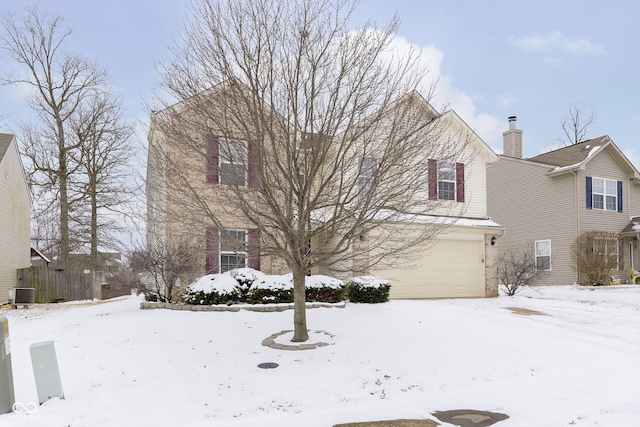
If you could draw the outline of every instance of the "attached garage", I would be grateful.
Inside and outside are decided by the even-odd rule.
[[[407,269],[394,269],[373,271],[372,273],[390,280],[392,284],[390,297],[394,299],[428,298],[469,297],[483,297],[485,293],[484,248],[484,234],[478,239],[465,239],[447,238],[441,239],[420,259],[415,261],[415,267]]]

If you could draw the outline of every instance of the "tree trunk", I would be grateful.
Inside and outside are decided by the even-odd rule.
[[[68,268],[70,248],[69,235],[69,212],[67,186],[67,154],[64,139],[64,133],[61,121],[58,121],[59,169],[60,212],[60,259],[63,269]]]
[[[97,201],[97,188],[94,176],[90,176],[90,181],[91,217],[91,240],[90,244],[91,248],[90,260],[92,272],[94,272],[94,277],[97,281],[98,267],[98,237],[97,232],[98,224]],[[94,283],[94,294],[92,298],[101,299],[101,284]]]
[[[308,334],[306,320],[305,281],[305,275],[303,271],[294,271],[294,336],[292,340],[294,342],[304,342],[308,340]]]

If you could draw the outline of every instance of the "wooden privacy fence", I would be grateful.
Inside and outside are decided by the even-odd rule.
[[[93,283],[91,283],[91,275],[85,274],[83,270],[77,269],[57,270],[43,266],[38,266],[17,270],[18,280],[18,287],[30,287],[35,288],[35,303],[43,303],[89,299],[94,298],[93,291]]]

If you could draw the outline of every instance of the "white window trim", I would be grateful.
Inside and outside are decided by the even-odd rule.
[[[437,166],[437,196],[439,200],[444,200],[457,201],[456,180],[457,171],[455,162],[442,162],[438,161]],[[441,198],[440,183],[441,182],[453,184],[453,188],[452,192],[453,196],[452,198]],[[440,170],[444,168],[448,168],[452,169],[453,173],[453,179],[440,179]]]
[[[594,238],[594,244],[596,240],[604,240],[605,245],[605,251],[602,255],[609,255],[610,249],[609,244],[612,243],[615,249],[616,263],[616,270],[619,271],[623,270],[625,268],[621,264],[620,242],[619,239],[611,237],[612,238]],[[596,251],[596,249],[594,246],[593,250]]]
[[[373,157],[358,157],[359,164],[359,168],[357,180],[358,180],[357,184],[358,194],[365,195],[372,191],[375,191],[374,178],[375,173],[378,167],[378,162],[377,158]],[[366,162],[370,162],[371,164],[367,166]]]
[[[598,210],[602,210],[606,211],[617,212],[618,206],[617,180],[596,177],[592,177],[592,208]],[[603,200],[603,204],[602,208],[596,207],[595,200],[595,195],[601,195]],[[595,181],[600,179],[603,183],[603,192],[596,192],[596,188]],[[614,204],[613,209],[607,209],[607,197],[614,197]],[[607,193],[607,182],[614,182],[614,194]]]
[[[244,185],[240,185],[237,187],[247,187],[248,185],[248,148],[248,141],[243,140],[239,139],[225,138],[219,138],[218,145],[218,154],[219,180],[220,185],[230,185],[228,184],[223,184],[223,180],[222,165],[224,164],[232,166],[232,167],[241,165],[244,169]],[[236,162],[230,162],[224,161],[226,156],[226,150],[222,150],[222,144],[228,144],[231,143],[239,143],[244,145],[244,155],[240,163]]]
[[[538,240],[534,242],[534,249],[535,261],[536,271],[537,269],[538,263],[537,261],[538,257],[544,257],[548,256],[549,258],[549,268],[541,271],[552,271],[552,260],[551,256],[552,250],[551,241],[550,239],[546,239],[544,240]],[[542,243],[543,242],[548,242],[549,251],[549,255],[543,254],[539,254],[538,251],[538,243]]]
[[[229,270],[223,270],[222,256],[224,255],[229,256],[233,256],[244,257],[245,261],[245,268],[248,264],[248,253],[243,251],[239,252],[223,250],[223,239],[221,234],[219,241],[220,241],[219,256],[219,268],[221,273]],[[245,229],[229,229],[228,231],[229,233],[236,232],[244,232],[244,238],[245,248],[248,243],[248,238],[249,230]]]

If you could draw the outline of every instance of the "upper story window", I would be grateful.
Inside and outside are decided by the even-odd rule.
[[[455,163],[449,162],[439,162],[437,178],[438,182],[438,187],[437,191],[439,200],[455,200],[456,178]]]
[[[246,172],[247,168],[247,145],[246,141],[219,138],[219,162],[220,184],[227,185],[246,186],[247,180]]]
[[[586,205],[587,209],[596,209],[601,210],[623,212],[622,189],[622,181],[586,176]]]
[[[244,187],[259,187],[261,182],[260,167],[261,160],[259,152],[260,150],[257,141],[250,141],[238,139],[224,138],[213,135],[205,135],[206,151],[206,182],[208,183]]]
[[[450,200],[460,202],[465,202],[465,165],[462,163],[456,163],[449,161],[440,161],[433,159],[428,159],[429,197],[430,200]]]
[[[551,270],[551,240],[542,240],[538,241],[535,241],[535,250],[536,270],[542,270],[546,271]]]
[[[364,195],[370,192],[375,188],[374,183],[374,175],[377,168],[377,159],[369,157],[362,157],[358,160],[360,161],[359,168],[359,173],[357,182],[358,188],[358,192],[360,195]]]

